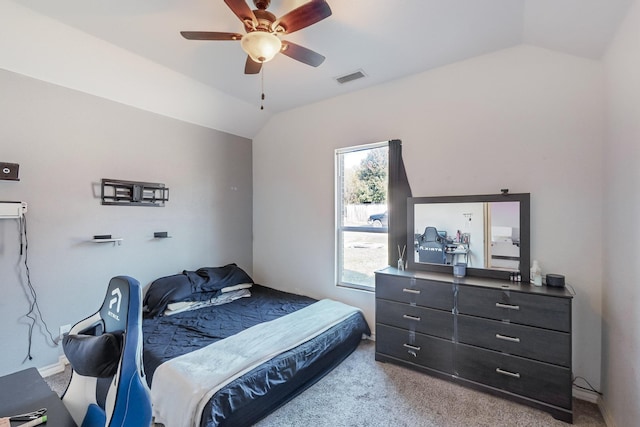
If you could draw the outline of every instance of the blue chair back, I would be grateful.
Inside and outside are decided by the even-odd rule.
[[[99,311],[74,325],[65,339],[65,351],[72,367],[71,379],[62,399],[77,424],[83,427],[149,427],[152,421],[151,400],[142,364],[142,290],[138,281],[128,276],[118,276],[111,279],[102,305]]]

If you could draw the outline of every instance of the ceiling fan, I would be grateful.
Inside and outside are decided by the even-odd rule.
[[[260,72],[263,63],[269,61],[279,52],[296,60],[314,67],[319,66],[325,60],[324,56],[307,48],[285,40],[281,40],[279,36],[289,34],[314,24],[330,16],[332,12],[326,0],[312,0],[278,18],[273,14],[266,10],[270,4],[270,0],[253,0],[256,10],[251,10],[245,0],[224,0],[227,5],[245,26],[246,34],[224,32],[182,31],[181,35],[185,38],[191,40],[240,40],[242,49],[248,54],[245,66],[245,74],[256,74]]]

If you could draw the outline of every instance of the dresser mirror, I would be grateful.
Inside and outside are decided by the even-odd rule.
[[[514,194],[504,193],[503,194],[429,197],[416,197],[408,199],[408,222],[407,265],[410,270],[421,270],[453,273],[453,266],[457,264],[466,264],[466,275],[509,280],[511,273],[520,273],[521,281],[529,283],[530,255],[530,197],[528,193]]]

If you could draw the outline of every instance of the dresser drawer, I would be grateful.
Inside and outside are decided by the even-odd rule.
[[[567,367],[571,367],[571,336],[567,333],[485,319],[463,315],[459,315],[457,319],[458,325],[458,338],[459,342],[473,345],[485,348]]]
[[[565,332],[571,332],[571,314],[570,305],[572,301],[568,298],[564,298],[510,291],[469,286],[459,286],[457,311],[462,314],[466,314],[498,320],[503,320],[520,324],[540,327]]]
[[[453,342],[425,335],[418,333],[412,333],[406,330],[396,328],[376,323],[376,352],[402,360],[446,373],[451,374],[453,370]]]
[[[376,297],[398,302],[451,311],[454,303],[452,285],[440,282],[396,276],[392,276],[381,274],[376,275]]]
[[[570,369],[499,353],[462,344],[458,344],[456,351],[456,374],[462,378],[470,380],[567,409],[571,409],[571,373]]]
[[[385,300],[377,298],[376,301],[376,322],[408,330],[452,340],[453,336],[453,314],[448,312]]]

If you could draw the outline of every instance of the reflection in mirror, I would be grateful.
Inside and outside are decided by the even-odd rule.
[[[413,255],[409,255],[409,262],[414,268],[438,271],[446,271],[456,264],[465,263],[468,270],[482,276],[508,278],[509,272],[520,272],[523,276],[528,277],[529,261],[529,194],[515,195],[459,196],[409,199],[409,226],[414,230],[409,234],[413,236]],[[525,232],[521,241],[522,227]]]
[[[457,263],[466,263],[468,267],[504,269],[510,271],[518,271],[520,254],[519,243],[519,202],[506,202],[419,204],[415,206],[415,231],[414,236],[415,262],[455,265]]]
[[[520,253],[519,202],[493,202],[487,204],[487,214],[489,227],[487,227],[490,232],[487,259],[485,263],[485,268],[500,268],[518,272],[519,268]]]

